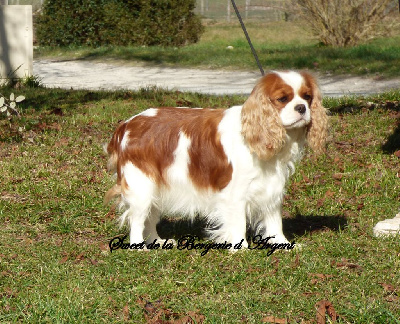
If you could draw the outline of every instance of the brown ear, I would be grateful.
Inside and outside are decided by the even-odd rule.
[[[309,79],[312,88],[313,94],[313,98],[310,109],[311,109],[311,122],[308,127],[307,140],[309,145],[316,153],[320,153],[325,151],[325,145],[327,136],[328,124],[328,120],[327,111],[322,105],[322,100],[320,91],[316,83],[314,78],[307,74],[304,74],[305,77]]]
[[[241,133],[250,149],[251,152],[256,154],[261,160],[267,160],[273,157],[284,145],[286,136],[286,132],[282,124],[281,118],[260,85],[257,85],[254,89],[250,96],[246,101],[243,106],[241,114],[241,118],[242,128]]]

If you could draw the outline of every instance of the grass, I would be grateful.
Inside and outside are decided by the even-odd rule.
[[[19,119],[0,119],[0,223],[0,322],[51,323],[79,322],[84,323],[121,322],[140,323],[173,323],[190,318],[199,323],[285,323],[316,323],[316,305],[328,299],[339,316],[339,323],[400,323],[399,287],[400,247],[398,237],[378,239],[371,234],[375,222],[392,217],[399,211],[399,159],[396,155],[400,148],[399,108],[400,92],[396,91],[369,98],[357,97],[326,98],[324,104],[332,111],[330,136],[326,155],[318,157],[308,154],[298,166],[288,188],[284,208],[284,226],[287,236],[303,246],[301,250],[277,252],[268,257],[266,251],[243,251],[233,255],[222,251],[211,251],[204,256],[198,251],[158,250],[146,253],[119,250],[109,253],[108,242],[112,238],[127,231],[117,227],[117,213],[109,206],[103,206],[103,194],[114,182],[105,170],[106,158],[102,152],[102,145],[108,141],[118,122],[151,106],[227,107],[243,102],[243,97],[217,97],[152,89],[144,89],[138,92],[100,92],[26,88],[19,91],[27,97],[20,105],[24,115]],[[165,220],[164,237],[178,236],[186,231],[199,231],[198,226]],[[1,89],[4,95],[17,90]]]
[[[379,38],[354,47],[336,48],[321,46],[318,42],[300,21],[293,22],[276,22],[262,23],[248,22],[246,26],[264,69],[308,69],[321,73],[367,75],[390,77],[398,76],[400,72],[400,30],[394,30],[392,37]],[[239,24],[214,23],[206,26],[206,30],[199,43],[179,48],[141,47],[57,48],[39,48],[34,51],[35,58],[98,60],[106,60],[132,64],[156,65],[167,66],[253,70],[257,70],[257,66]],[[233,45],[233,50],[226,49]]]

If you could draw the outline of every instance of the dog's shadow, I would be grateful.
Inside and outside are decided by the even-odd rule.
[[[345,216],[339,215],[328,216],[308,215],[302,215],[298,212],[293,218],[283,218],[283,228],[285,236],[290,241],[297,237],[301,237],[313,233],[323,231],[331,231],[336,232],[346,227],[347,225],[347,220]],[[207,239],[207,221],[203,218],[197,217],[193,220],[171,218],[169,217],[163,217],[157,227],[157,231],[162,239],[167,239],[171,238],[178,239],[183,236],[188,234],[197,236],[201,239]],[[247,237],[252,236],[251,231],[247,231]]]
[[[160,222],[157,225],[157,232],[159,236],[163,239],[168,239],[170,238],[177,239],[188,234],[195,236],[197,236],[201,239],[206,239],[207,237],[206,228],[207,230],[207,221],[203,218],[197,217],[192,220],[182,218],[162,217]]]
[[[292,240],[296,237],[301,237],[310,234],[323,231],[330,231],[337,232],[347,227],[348,222],[345,216],[341,215],[324,216],[314,215],[302,215],[297,213],[295,217],[291,218],[283,218],[283,229],[284,233],[288,240]]]

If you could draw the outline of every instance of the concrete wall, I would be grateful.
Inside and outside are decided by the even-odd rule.
[[[5,6],[0,6],[0,78],[4,79],[8,77],[17,78],[21,78],[33,75],[33,37],[32,14],[32,6],[28,5],[7,5]]]

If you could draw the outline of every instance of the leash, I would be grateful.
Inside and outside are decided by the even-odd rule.
[[[243,31],[245,35],[252,52],[260,71],[262,76],[265,74],[263,69],[256,52],[252,44],[249,36],[246,29],[240,14],[234,0],[231,0],[232,4],[240,23]]]

